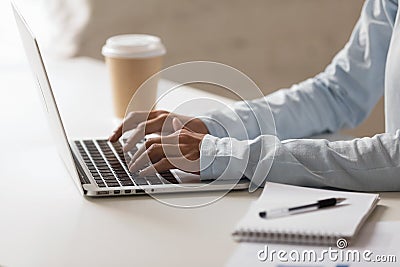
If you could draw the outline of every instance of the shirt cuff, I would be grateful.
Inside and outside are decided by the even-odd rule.
[[[208,117],[199,117],[199,118],[206,126],[210,135],[217,137],[227,137],[228,135],[227,131],[226,130],[220,123],[215,120]]]
[[[201,180],[214,180],[218,179],[223,180],[235,180],[239,181],[243,176],[248,160],[248,156],[247,141],[239,141],[233,138],[220,138],[210,135],[206,135],[203,139],[200,148],[200,176]]]
[[[212,165],[215,159],[216,155],[216,149],[217,137],[210,135],[205,135],[201,143],[200,150],[200,176],[201,180],[209,180],[214,178],[212,167]]]

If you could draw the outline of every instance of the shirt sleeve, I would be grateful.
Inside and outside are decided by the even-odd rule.
[[[246,140],[241,141],[233,138],[218,138],[207,134],[201,148],[201,179],[240,179],[243,175],[249,178],[256,186],[260,186],[266,181],[313,187],[329,187],[360,191],[400,191],[400,130],[394,134],[382,134],[369,138],[356,139],[349,141],[340,141],[330,142],[326,140],[295,139],[280,141],[275,136],[263,135],[250,141]]]
[[[311,79],[307,80],[288,89],[281,89],[263,98],[250,101],[243,101],[235,103],[232,110],[227,109],[214,111],[202,118],[211,135],[219,137],[229,136],[239,140],[252,139],[260,135],[275,134],[279,139],[300,138],[326,132],[334,132],[343,128],[351,128],[356,126],[366,118],[379,99],[383,95],[386,60],[397,10],[397,1],[383,1],[367,0],[363,7],[361,15],[355,27],[347,44],[335,57],[332,62],[323,72]],[[244,124],[244,127],[237,127],[239,122]]]

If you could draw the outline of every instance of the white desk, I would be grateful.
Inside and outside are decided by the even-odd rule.
[[[26,65],[17,72],[11,69],[3,70],[0,75],[0,121],[1,125],[0,140],[2,151],[0,155],[0,266],[17,266],[222,266],[236,247],[230,235],[235,224],[246,211],[249,204],[261,193],[232,192],[214,204],[199,209],[181,209],[165,206],[147,196],[98,199],[84,198],[79,194],[57,154],[28,69]],[[103,63],[85,59],[79,59],[52,65],[50,74],[69,133],[75,136],[107,136],[114,127],[107,77]],[[400,220],[400,193],[384,194],[380,206],[373,216],[373,220]],[[213,96],[194,89],[188,89],[180,97]],[[178,198],[207,198],[215,193],[200,194],[182,194],[171,196]],[[182,99],[172,98],[168,103],[173,105]],[[218,97],[222,101],[229,100]]]

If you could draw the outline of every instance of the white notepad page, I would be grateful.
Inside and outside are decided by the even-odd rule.
[[[267,183],[260,198],[252,204],[250,209],[244,218],[239,222],[233,235],[236,239],[240,241],[240,236],[247,232],[260,233],[285,233],[300,234],[304,236],[312,235],[316,235],[336,237],[342,237],[350,240],[358,231],[365,220],[375,207],[379,199],[379,194],[345,192],[341,191],[325,190],[301,187],[272,183]],[[260,211],[278,208],[291,207],[314,203],[319,200],[329,198],[347,198],[344,202],[332,207],[281,217],[268,219],[264,219],[259,216]]]

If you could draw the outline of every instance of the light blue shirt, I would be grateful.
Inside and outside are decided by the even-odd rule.
[[[317,187],[330,187],[363,191],[400,191],[400,130],[400,91],[400,20],[397,0],[367,0],[349,41],[324,71],[315,77],[293,86],[289,89],[282,89],[263,98],[250,101],[237,102],[234,106],[234,116],[229,110],[220,110],[212,112],[203,120],[211,134],[204,137],[201,147],[201,179],[237,179],[244,175],[257,184],[266,181]],[[337,131],[343,128],[353,128],[365,119],[385,92],[386,133],[369,138],[331,142],[324,140],[299,139],[317,134]],[[260,131],[259,123],[270,126],[270,132]],[[244,128],[237,127],[237,117],[244,124]],[[273,116],[267,115],[270,107]]]

